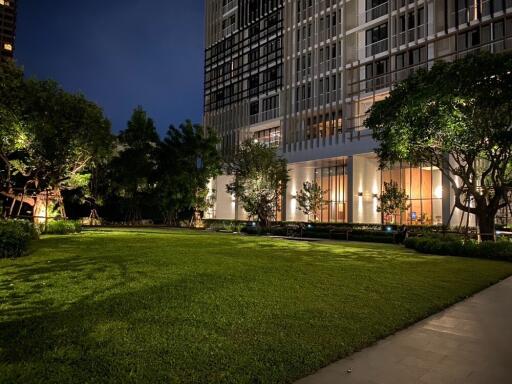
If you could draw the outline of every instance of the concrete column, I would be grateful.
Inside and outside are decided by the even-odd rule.
[[[448,178],[443,174],[442,179],[442,219],[443,225],[448,226],[452,225],[453,220],[456,215],[455,211],[450,223],[450,216],[453,208],[454,202],[454,195],[452,187],[450,182]]]
[[[347,173],[347,189],[346,193],[347,197],[347,209],[348,213],[347,218],[349,223],[352,223],[354,219],[354,177],[353,173],[354,167],[354,161],[353,156],[349,156],[347,160],[347,165],[346,169]]]
[[[281,197],[281,221],[285,222],[286,220],[287,222],[287,191],[288,187],[286,186],[283,190]]]

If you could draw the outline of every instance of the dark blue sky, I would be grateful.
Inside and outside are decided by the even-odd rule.
[[[201,123],[203,99],[203,33],[204,27],[203,0],[95,0],[81,1],[59,0],[19,0],[16,48],[17,63],[25,67],[26,73],[42,79],[53,78],[63,85],[66,90],[74,92],[80,91],[104,108],[106,115],[112,120],[114,132],[124,128],[133,108],[141,104],[154,119],[160,132],[164,133],[171,122],[176,125],[188,118]]]

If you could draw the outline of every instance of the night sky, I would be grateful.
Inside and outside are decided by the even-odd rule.
[[[203,94],[203,60],[204,0],[103,0],[73,1],[67,0],[18,0],[17,34],[15,55],[18,64],[24,66],[26,73],[41,79],[52,78],[62,84],[67,91],[81,92],[104,108],[106,116],[111,119],[114,132],[124,129],[134,107],[141,105],[155,121],[160,133],[164,133],[172,122],[176,125],[188,118],[200,123],[202,118]]]

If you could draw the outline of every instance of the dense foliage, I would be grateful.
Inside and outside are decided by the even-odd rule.
[[[276,149],[260,143],[249,140],[242,144],[233,158],[228,164],[228,173],[234,176],[233,182],[227,185],[227,191],[240,201],[245,211],[253,218],[257,219],[264,229],[269,229],[272,221],[275,220],[280,206],[280,201],[289,179],[286,160],[278,156]]]
[[[0,258],[13,258],[21,256],[25,253],[29,244],[30,240],[37,239],[39,234],[33,224],[27,221],[19,220],[0,220]]]
[[[121,131],[117,138],[117,147],[110,162],[105,165],[103,177],[100,182],[102,183],[102,195],[104,203],[104,209],[100,211],[113,220],[117,221],[136,222],[155,215],[153,208],[156,204],[155,186],[156,182],[157,151],[160,140],[153,121],[142,108],[138,107],[134,110],[125,130]]]
[[[22,71],[10,63],[1,63],[0,68],[0,165],[0,194],[10,202],[10,209],[5,213],[13,217],[25,212],[30,213],[36,218],[46,213],[47,202],[42,192],[51,191],[51,206],[63,217],[65,213],[62,197],[62,191],[88,187],[91,172],[95,165],[108,156],[111,150],[112,136],[110,132],[110,123],[104,116],[100,107],[85,99],[84,95],[67,93],[55,82],[48,80],[25,79]]]
[[[317,222],[317,219],[323,204],[325,203],[324,194],[326,193],[316,181],[311,182],[307,181],[303,183],[303,188],[299,191],[295,197],[297,201],[297,209],[303,212],[307,216],[309,221],[311,216],[313,216],[313,220]]]
[[[0,194],[4,200],[0,210],[1,216],[16,217],[30,215],[36,223],[45,223],[47,218],[57,219],[101,216],[111,222],[140,223],[147,221],[175,224],[182,218],[192,223],[194,218],[199,219],[212,205],[214,194],[207,188],[209,180],[220,173],[222,162],[217,150],[218,140],[211,130],[187,122],[178,128],[171,127],[163,141],[159,137],[154,122],[141,107],[135,109],[126,129],[115,136],[111,133],[110,124],[99,107],[80,94],[71,94],[63,90],[56,82],[48,80],[26,79],[22,70],[11,63],[0,63]],[[66,226],[63,220],[55,226]]]
[[[512,261],[512,242],[507,240],[503,240],[495,242],[485,242],[479,243],[458,237],[450,236],[443,237],[439,236],[428,236],[424,237],[411,237],[405,240],[405,247],[414,249],[422,253],[440,255],[446,255],[468,257],[509,261]]]
[[[211,207],[212,196],[208,188],[209,180],[220,173],[222,162],[217,149],[218,139],[213,131],[187,121],[178,128],[171,126],[162,141],[158,135],[152,119],[148,117],[145,111],[139,107],[134,112],[126,130],[121,132],[118,138],[118,151],[102,172],[99,180],[100,188],[99,194],[104,202],[100,210],[101,215],[111,221],[135,224],[150,221],[175,225],[184,220],[191,224],[195,219],[200,220],[201,216]]]
[[[44,227],[44,234],[57,234],[62,235],[78,233],[82,232],[82,227],[80,221],[64,220],[58,220],[54,221],[49,221]]]
[[[212,208],[214,199],[208,188],[208,184],[211,178],[221,174],[222,160],[217,148],[218,138],[213,131],[187,121],[178,128],[171,126],[159,147],[158,162],[158,173],[160,180],[158,189],[160,205],[166,223],[175,224],[180,216],[180,214],[187,213],[191,220],[200,220],[202,214]]]
[[[406,161],[416,164],[429,164],[440,169],[444,176],[450,183],[455,195],[455,204],[457,208],[476,215],[480,231],[484,240],[494,240],[494,224],[496,213],[506,206],[512,182],[512,53],[494,54],[475,54],[453,62],[438,62],[429,70],[421,70],[396,86],[385,100],[378,102],[372,108],[365,124],[373,130],[373,136],[380,144],[376,150],[383,167],[395,162]]]

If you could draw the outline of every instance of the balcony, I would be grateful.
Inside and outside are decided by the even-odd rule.
[[[416,27],[403,32],[398,33],[398,34],[393,36],[393,47],[399,46],[403,45],[407,43],[413,42],[417,39],[421,39],[426,37],[428,30],[433,24],[424,24]],[[396,41],[395,39],[396,36]]]
[[[361,14],[359,18],[361,24],[367,22],[369,22],[383,16],[388,14],[389,12],[389,2],[384,2],[386,3],[381,4],[370,9]]]
[[[337,68],[337,60],[338,59],[334,58],[330,60],[331,64],[330,62],[330,68],[333,70]]]
[[[222,12],[224,16],[234,9],[237,8],[237,2],[233,0],[221,8],[224,10]]]
[[[390,74],[382,74],[384,75],[377,76],[370,79],[366,80],[366,87],[365,91],[366,93],[370,93],[381,89],[389,87],[391,84],[391,79]]]
[[[305,111],[311,108],[312,102],[312,98],[308,98],[298,101],[296,101],[295,106],[295,112],[299,113],[297,112]]]
[[[252,125],[275,119],[280,117],[280,110],[279,108],[275,108],[267,111],[264,111],[260,113],[253,115],[250,116],[250,124]]]
[[[478,19],[477,10],[477,9],[474,5],[470,5],[469,8],[463,8],[455,12],[452,12],[452,19],[456,20],[455,21],[455,24],[462,25],[460,24],[465,24]],[[482,9],[483,7],[485,5],[482,5]],[[484,15],[483,11],[482,14]],[[489,7],[488,4],[487,7]]]
[[[228,26],[223,30],[224,37],[226,37],[230,35],[234,32],[235,32],[236,28],[236,24],[232,24]]]
[[[388,38],[387,38],[385,39],[384,39],[366,46],[363,53],[365,57],[369,57],[384,52],[388,50]]]

